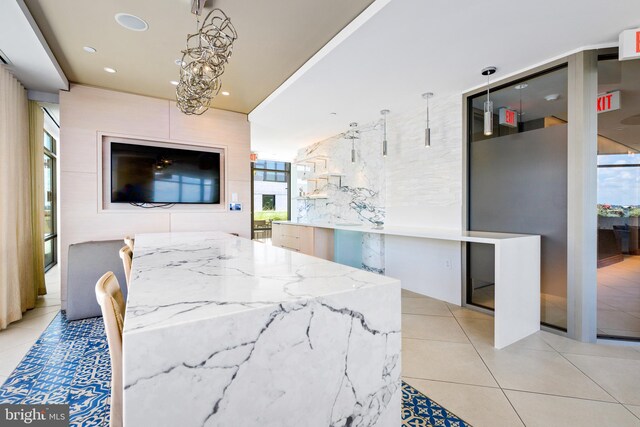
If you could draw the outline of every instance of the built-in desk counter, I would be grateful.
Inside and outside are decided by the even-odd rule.
[[[540,326],[540,236],[533,235],[469,231],[457,231],[410,227],[386,226],[380,230],[367,225],[351,225],[336,223],[301,223],[280,221],[273,223],[282,225],[331,229],[339,231],[380,234],[385,236],[385,260],[386,274],[400,279],[404,285],[419,280],[428,280],[424,277],[415,277],[430,273],[419,266],[427,261],[419,258],[425,239],[458,242],[466,242],[490,244],[494,246],[495,260],[495,319],[494,346],[501,349],[539,330]],[[462,303],[462,283],[456,283],[456,292],[445,300],[458,305]],[[442,298],[441,294],[432,294],[428,289],[420,292],[427,295]],[[431,290],[437,288],[439,283],[430,283]],[[341,248],[336,247],[334,252],[339,253]]]
[[[148,234],[136,235],[123,338],[124,380],[124,420],[126,426],[320,426],[357,424],[383,427],[400,425],[400,285],[398,280],[218,232]]]

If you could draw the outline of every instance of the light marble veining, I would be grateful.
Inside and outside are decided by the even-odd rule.
[[[325,156],[329,159],[326,163],[318,162],[314,167],[316,173],[341,173],[342,178],[332,177],[328,179],[308,182],[299,181],[297,187],[305,188],[308,193],[325,194],[328,199],[308,200],[297,200],[296,219],[303,222],[312,221],[362,223],[366,225],[384,225],[386,214],[385,205],[385,163],[382,154],[382,126],[377,122],[360,127],[360,139],[355,141],[356,159],[355,163],[351,163],[351,141],[339,135],[306,147],[298,152],[297,161],[316,156]],[[363,256],[362,268],[368,271],[384,273],[384,240],[374,237],[365,237],[362,242]]]
[[[364,426],[397,426],[400,422],[400,281],[217,232],[151,234],[137,236],[124,333],[125,424],[130,425],[232,426],[245,425],[278,426],[318,426],[341,425]]]

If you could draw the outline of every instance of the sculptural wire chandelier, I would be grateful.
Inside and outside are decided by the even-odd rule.
[[[218,93],[221,87],[221,77],[233,50],[233,44],[237,37],[237,33],[226,14],[221,10],[217,8],[209,12],[200,26],[199,18],[204,4],[204,0],[193,0],[192,12],[197,15],[197,33],[188,35],[186,49],[182,51],[182,57],[180,65],[180,76],[176,91],[177,107],[184,113],[188,115],[201,115],[208,109],[211,101]]]

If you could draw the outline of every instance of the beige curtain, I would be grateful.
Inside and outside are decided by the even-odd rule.
[[[34,101],[29,101],[29,134],[31,193],[31,229],[33,245],[33,261],[34,281],[33,286],[37,295],[42,295],[46,294],[45,278],[44,273],[44,243],[43,239],[44,233],[44,152],[43,144],[44,140],[44,114],[42,109],[38,103]]]
[[[35,306],[40,283],[36,281],[34,245],[42,245],[42,234],[34,243],[34,233],[32,229],[31,170],[28,103],[26,91],[22,86],[7,70],[4,66],[0,66],[0,329],[6,328],[9,323],[20,319],[24,311]],[[43,258],[38,261],[43,264]]]

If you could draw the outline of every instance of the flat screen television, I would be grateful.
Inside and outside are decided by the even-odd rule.
[[[217,152],[124,143],[111,142],[111,203],[156,204],[220,204],[221,154]]]

